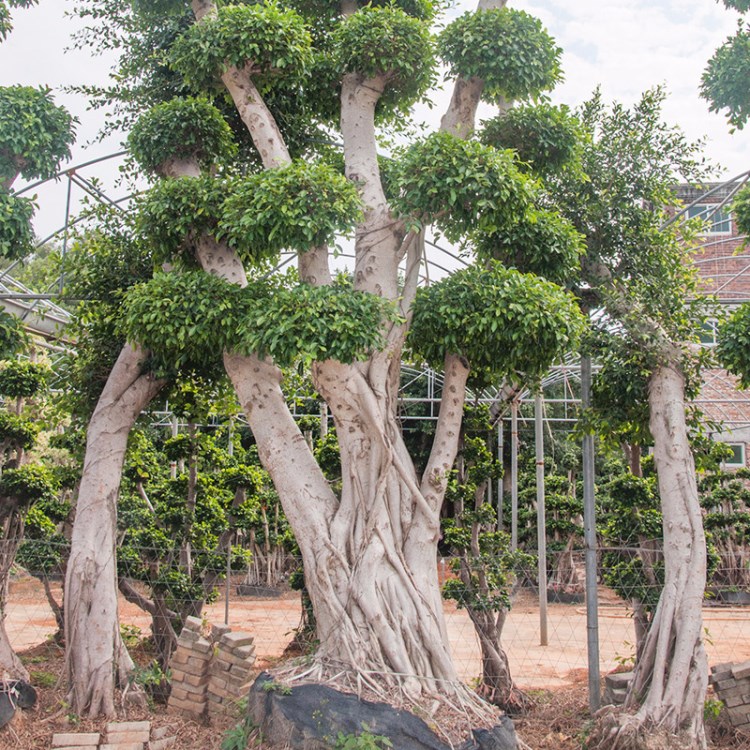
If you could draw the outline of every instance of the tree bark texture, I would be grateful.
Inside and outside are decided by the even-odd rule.
[[[626,710],[641,705],[635,713],[605,720],[598,747],[609,750],[646,747],[646,736],[656,734],[664,737],[665,747],[705,750],[707,746],[703,722],[703,708],[708,680],[707,658],[703,642],[702,604],[706,578],[706,545],[698,496],[694,463],[685,420],[685,389],[684,378],[675,363],[679,361],[675,353],[655,370],[650,383],[650,427],[654,440],[654,453],[663,515],[665,584],[642,649],[625,706]]]
[[[164,382],[142,373],[143,351],[125,344],[110,375],[89,423],[83,472],[77,501],[66,580],[64,606],[67,644],[66,673],[71,709],[79,714],[115,716],[114,690],[118,682],[123,688],[133,665],[120,636],[118,614],[116,554],[117,501],[128,436],[137,417],[163,386]]]

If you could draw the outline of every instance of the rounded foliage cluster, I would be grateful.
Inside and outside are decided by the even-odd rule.
[[[523,11],[503,8],[466,13],[448,25],[439,37],[439,50],[442,57],[449,65],[452,74],[466,78],[477,77],[484,80],[484,96],[495,100],[499,95],[510,101],[532,98],[544,91],[551,90],[562,77],[560,62],[561,50],[536,18]]]
[[[64,108],[54,104],[49,89],[24,86],[0,87],[0,181],[11,179],[19,173],[26,179],[46,179],[54,176],[61,160],[70,158],[70,145],[74,138],[73,126],[75,121]]]
[[[226,183],[211,177],[161,179],[141,200],[137,220],[140,235],[153,246],[155,262],[168,261],[188,247],[190,240],[199,237],[202,232],[215,233],[221,216],[222,204],[227,188]]]
[[[457,241],[472,231],[490,231],[513,223],[518,215],[524,213],[531,202],[536,184],[520,172],[514,154],[475,142],[462,139],[447,133],[436,133],[405,150],[391,176],[392,189],[398,193],[393,200],[394,209],[402,215],[433,222],[451,241]]]
[[[558,106],[545,103],[534,105],[524,105],[512,108],[503,114],[484,123],[482,141],[502,150],[508,148],[516,151],[521,162],[528,164],[533,171],[544,175],[557,170],[573,160],[582,136],[582,130],[579,122],[566,106]]]
[[[223,206],[219,237],[225,239],[242,254],[251,259],[274,257],[283,249],[303,251],[332,240],[335,234],[350,231],[361,216],[361,203],[355,186],[332,167],[318,163],[294,162],[288,166],[267,170],[236,182]]]
[[[433,42],[426,24],[397,7],[389,5],[379,7],[370,5],[345,19],[334,33],[334,52],[343,73],[357,73],[365,79],[384,77],[386,86],[385,92],[381,100],[381,106],[408,106],[420,97],[433,82],[434,52]]]
[[[750,79],[750,29],[739,29],[735,35],[718,48],[709,62],[702,76],[701,95],[710,102],[710,110],[716,112],[726,110],[729,123],[741,130],[750,116],[750,89],[747,84]]]
[[[11,360],[6,362],[0,370],[0,394],[16,398],[29,398],[34,396],[46,387],[50,371],[45,364],[19,360]]]
[[[526,273],[532,273],[554,282],[564,284],[580,266],[580,261],[585,249],[583,238],[569,222],[558,214],[547,210],[530,210],[512,225],[499,228],[493,232],[478,234],[473,245],[479,258],[493,258],[504,265]]]
[[[217,15],[191,27],[174,45],[171,52],[171,63],[176,70],[182,74],[187,84],[201,91],[213,88],[222,74],[230,67],[243,68],[250,65],[255,83],[262,94],[270,88],[274,80],[281,76],[302,75],[310,60],[311,39],[303,18],[296,12],[272,2],[247,5],[230,5],[219,8]]]
[[[125,299],[122,326],[128,339],[142,344],[158,354],[162,367],[197,371],[212,370],[220,363],[222,354],[233,332],[233,317],[239,288],[215,276],[201,272],[179,273],[157,273],[147,282],[131,287]]]
[[[20,259],[30,254],[34,248],[34,240],[32,228],[30,223],[35,211],[35,206],[32,200],[17,196],[4,190],[0,189],[0,256],[12,260]]]
[[[720,324],[718,344],[716,350],[719,361],[728,370],[739,377],[742,388],[750,387],[750,304],[746,303],[737,308],[726,321]]]
[[[229,158],[235,154],[236,148],[231,130],[221,114],[210,102],[201,98],[186,98],[172,100],[155,106],[136,122],[128,138],[130,151],[141,167],[150,172],[159,172],[166,161],[173,160],[195,160],[205,167]]]
[[[281,366],[290,366],[299,360],[319,360],[332,359],[347,363],[364,358],[383,346],[382,323],[389,315],[388,303],[374,295],[354,290],[347,284],[342,282],[330,286],[314,287],[307,285],[299,285],[291,289],[278,289],[267,302],[255,305],[245,325],[240,327],[237,350],[270,357]]]
[[[23,329],[19,318],[0,309],[0,358],[8,358],[20,352],[28,344],[28,337]]]
[[[559,287],[530,274],[523,274],[491,262],[488,267],[473,267],[462,270],[428,288],[419,290],[413,309],[413,319],[409,337],[410,346],[431,365],[437,368],[443,367],[445,355],[461,356],[469,362],[471,383],[476,386],[486,386],[504,379],[517,383],[527,383],[541,377],[558,356],[574,348],[583,328],[583,318],[574,298]]]
[[[0,409],[0,440],[4,442],[7,441],[17,449],[27,450],[33,447],[38,433],[38,429],[31,421],[20,416],[15,415]]]
[[[203,272],[156,274],[152,280],[133,288],[126,298],[124,327],[129,338],[159,353],[163,366],[183,367],[194,371],[207,370],[217,364],[224,350],[273,358],[278,365],[287,366],[301,359],[309,360],[334,359],[348,363],[365,356],[384,343],[380,324],[392,314],[384,301],[376,296],[356,291],[342,282],[323,287],[302,285],[287,289],[261,280],[242,288]]]
[[[45,500],[49,501],[54,500],[57,484],[53,475],[47,468],[39,464],[26,464],[14,469],[5,469],[0,480],[0,497],[9,497],[14,499],[17,503],[26,505]]]
[[[746,186],[736,194],[732,207],[732,213],[737,224],[738,231],[744,235],[750,236],[750,187]]]

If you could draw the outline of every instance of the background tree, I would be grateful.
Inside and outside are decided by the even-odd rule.
[[[709,102],[711,111],[725,111],[729,123],[733,128],[742,129],[750,115],[750,87],[748,83],[750,76],[750,28],[747,24],[747,16],[750,6],[747,0],[723,0],[725,7],[738,11],[741,15],[736,33],[728,38],[716,51],[703,73],[701,85],[701,96]]]
[[[686,399],[700,363],[694,355],[698,329],[706,314],[700,301],[694,303],[695,271],[688,259],[694,229],[688,224],[667,224],[670,208],[675,205],[674,186],[681,181],[700,178],[705,172],[697,144],[688,143],[680,131],[660,121],[664,92],[658,89],[646,93],[631,110],[616,104],[607,109],[598,93],[582,109],[581,118],[588,137],[581,159],[586,181],[561,179],[556,195],[566,214],[586,238],[581,294],[588,307],[604,310],[594,321],[602,331],[617,332],[618,348],[630,352],[625,361],[635,361],[640,372],[648,373],[649,427],[654,443],[654,455],[664,527],[665,585],[649,629],[626,704],[626,710],[638,707],[635,714],[603,716],[591,744],[609,748],[616,742],[630,742],[636,748],[647,729],[660,731],[667,742],[686,742],[688,747],[704,748],[706,744],[701,709],[707,684],[707,663],[702,641],[701,609],[706,573],[706,547],[686,415]]]
[[[532,568],[535,559],[519,551],[511,551],[509,535],[497,529],[497,513],[486,500],[487,483],[499,477],[501,470],[487,444],[488,434],[492,435],[488,408],[467,408],[455,473],[450,481],[446,495],[452,516],[442,522],[443,542],[452,552],[450,564],[455,577],[448,579],[443,586],[443,596],[455,600],[459,608],[465,608],[471,619],[479,640],[482,656],[482,670],[478,693],[510,714],[524,713],[531,704],[531,699],[514,684],[507,655],[502,645],[502,632],[511,604],[510,594],[519,574]]]
[[[29,451],[34,448],[39,430],[38,423],[42,417],[41,400],[49,373],[46,365],[13,358],[4,360],[0,366],[0,390],[4,403],[0,415],[0,460],[2,464],[0,471],[0,667],[11,676],[27,679],[28,673],[12,649],[4,625],[10,579],[17,552],[22,542],[27,514],[34,504],[56,500],[56,485],[52,473],[39,462],[30,461]],[[22,340],[20,324],[16,324],[17,335],[16,346]],[[6,355],[11,354],[14,347],[6,348]],[[6,324],[10,325],[7,314],[3,313]]]

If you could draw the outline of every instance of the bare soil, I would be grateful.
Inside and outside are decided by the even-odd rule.
[[[531,592],[518,593],[504,635],[517,682],[535,698],[535,708],[526,716],[515,719],[519,735],[532,750],[580,750],[590,725],[587,692],[586,646],[586,622],[584,605],[549,605],[549,646],[539,646],[539,611]],[[64,667],[64,651],[51,639],[56,627],[40,585],[35,579],[23,578],[12,583],[7,629],[30,672],[40,698],[37,708],[18,712],[12,724],[0,731],[0,750],[48,750],[53,732],[102,730],[105,722],[87,722],[69,714],[60,680]],[[248,631],[255,635],[258,671],[278,664],[300,618],[299,596],[292,591],[275,598],[230,597],[229,622],[235,630]],[[707,644],[710,663],[750,660],[750,610],[708,608],[704,611],[709,640]],[[209,725],[193,722],[167,715],[164,706],[154,705],[145,711],[123,710],[123,719],[150,719],[156,727],[168,725],[177,737],[176,750],[219,750],[225,733],[241,719],[241,712]],[[602,590],[600,613],[600,640],[602,673],[627,667],[633,638],[632,621],[625,605],[609,592]],[[463,678],[470,682],[479,672],[478,645],[466,613],[446,602],[447,623],[454,656]],[[713,748],[728,749],[750,748],[750,740],[737,737],[722,714],[708,722]],[[132,605],[121,601],[121,620],[133,632],[148,636],[149,617]],[[224,622],[225,602],[220,601],[206,608],[206,618],[212,622]],[[145,665],[152,659],[145,642],[133,651],[137,661]]]

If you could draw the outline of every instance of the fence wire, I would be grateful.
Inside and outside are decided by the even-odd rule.
[[[549,588],[547,615],[548,646],[540,646],[540,610],[535,582],[525,578],[515,584],[510,596],[511,606],[502,634],[502,645],[508,654],[514,679],[523,689],[552,688],[580,679],[587,669],[587,635],[582,552],[573,552],[575,581],[562,588]],[[200,613],[210,623],[227,623],[235,630],[249,631],[254,637],[259,664],[279,659],[290,644],[302,619],[301,594],[289,586],[300,561],[288,555],[267,568],[275,576],[270,583],[264,579],[264,566],[256,565],[227,573],[227,552],[214,550],[209,553],[193,549],[192,553],[193,581],[210,580],[211,595]],[[13,648],[20,653],[53,637],[58,629],[53,607],[62,603],[63,567],[34,571],[17,565],[12,572],[5,608],[5,628]],[[710,574],[703,613],[709,664],[750,659],[750,590],[721,584],[737,572],[716,566]],[[634,592],[630,579],[618,581],[601,561],[611,560],[612,548],[599,549],[599,643],[601,671],[605,673],[633,662],[636,646],[634,614],[642,601],[624,598],[622,592]],[[150,636],[152,617],[137,604],[138,598],[150,599],[154,589],[144,582],[146,569],[158,577],[159,572],[153,561],[165,551],[148,548],[129,555],[119,566],[127,596],[120,594],[119,615],[121,626],[128,635]],[[469,684],[481,674],[480,643],[465,608],[455,601],[445,600],[444,607],[448,638],[459,676]],[[184,604],[186,593],[194,597],[200,586],[188,587],[185,578],[164,576],[153,585],[165,597],[173,610]],[[644,600],[657,601],[660,586],[642,582],[638,592]],[[451,577],[450,560],[441,557],[436,563],[441,582]],[[560,561],[560,553],[548,554],[551,575]],[[620,548],[619,554],[637,556],[638,549]]]

